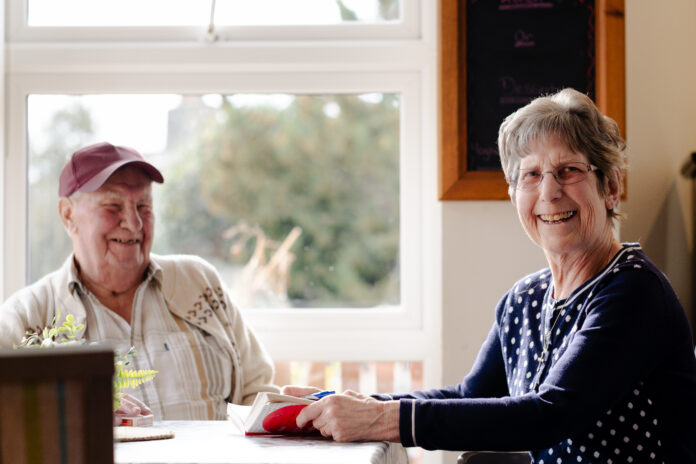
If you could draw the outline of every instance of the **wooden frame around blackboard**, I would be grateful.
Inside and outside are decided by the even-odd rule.
[[[441,129],[440,152],[440,200],[508,200],[507,185],[502,171],[467,171],[466,138],[467,134],[466,105],[466,74],[461,71],[466,60],[464,43],[465,11],[460,6],[463,2],[459,0],[440,0],[440,125]],[[596,36],[595,53],[596,103],[602,112],[616,120],[625,139],[625,65],[624,0],[596,0],[595,18]]]

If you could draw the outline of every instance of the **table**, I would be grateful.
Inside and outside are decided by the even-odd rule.
[[[263,436],[245,436],[232,421],[162,421],[154,425],[170,429],[176,434],[173,439],[133,442],[121,442],[114,445],[115,464],[258,464],[262,463],[301,464],[407,464],[408,460],[404,448],[399,444],[383,442],[351,443],[339,443],[321,437]]]

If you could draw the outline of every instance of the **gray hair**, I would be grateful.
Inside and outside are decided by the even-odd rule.
[[[615,182],[615,178],[612,174],[615,169],[622,173],[626,166],[625,143],[614,120],[602,114],[588,96],[570,88],[566,88],[554,94],[537,98],[508,116],[499,127],[498,145],[502,167],[509,185],[508,192],[513,202],[515,198],[514,176],[519,167],[521,159],[530,154],[536,140],[556,137],[573,151],[586,155],[590,163],[600,168],[596,171],[599,194],[603,196],[607,193],[604,184],[604,178],[608,177],[610,182]],[[608,216],[613,219],[622,215],[612,210],[608,210]]]

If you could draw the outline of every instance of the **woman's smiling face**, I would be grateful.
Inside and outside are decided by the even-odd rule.
[[[588,158],[583,154],[574,152],[556,137],[538,139],[532,146],[531,153],[520,160],[520,170],[534,169],[545,173],[539,185],[531,190],[516,190],[515,195],[515,203],[521,223],[528,236],[548,254],[559,255],[591,253],[599,244],[604,243],[613,236],[611,220],[607,213],[609,199],[602,198],[598,189],[596,173],[590,171],[582,182],[566,185],[560,185],[549,171],[564,163],[575,162],[589,164]]]

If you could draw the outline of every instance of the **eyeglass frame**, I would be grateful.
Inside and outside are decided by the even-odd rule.
[[[562,163],[554,167],[552,170],[540,172],[540,177],[538,182],[528,189],[519,188],[519,183],[518,181],[523,171],[533,171],[536,169],[524,169],[518,168],[516,169],[517,177],[510,180],[511,184],[515,190],[526,191],[531,191],[538,188],[543,181],[545,174],[550,173],[557,183],[562,186],[575,184],[584,181],[589,173],[596,171],[600,169],[598,166],[580,161]],[[572,164],[586,166],[585,176],[579,180],[571,182],[562,182],[558,177],[558,169]]]

